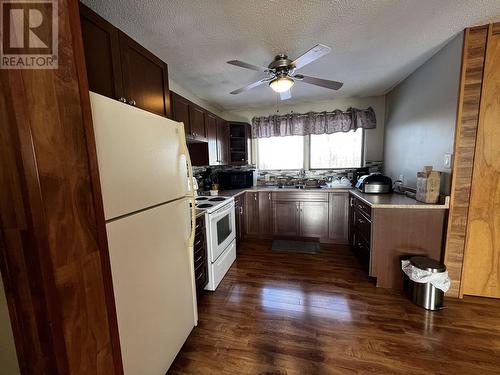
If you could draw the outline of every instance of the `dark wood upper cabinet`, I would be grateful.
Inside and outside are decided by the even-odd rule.
[[[183,97],[179,95],[174,92],[171,92],[172,108],[172,118],[176,121],[185,123],[184,124],[186,136],[190,135],[191,129],[190,131],[189,105],[189,101]]]
[[[218,159],[217,144],[217,117],[211,113],[207,112],[205,119],[205,124],[208,146],[208,153],[209,165],[218,165],[219,163]]]
[[[168,83],[168,71],[167,64],[122,32],[119,32],[120,56],[122,63],[122,73],[123,79],[124,95],[129,103],[145,110],[167,117],[171,117],[170,99],[170,95]]]
[[[83,4],[79,2],[81,24],[87,74],[90,90],[105,96],[117,99],[123,96],[122,72],[120,59],[119,40],[118,30],[112,25]]]
[[[90,90],[114,99],[120,100],[150,112],[167,117],[171,117],[170,95],[168,81],[168,71],[167,64],[84,5],[79,3],[87,74]]]
[[[223,165],[229,164],[229,136],[227,122],[221,118],[217,118],[217,144],[218,164]]]
[[[248,123],[238,122],[228,122],[229,132],[229,163],[235,165],[248,164],[250,159],[249,155],[250,143],[250,126]]]
[[[206,140],[207,138],[205,126],[205,117],[206,111],[202,108],[196,105],[191,103],[189,106],[190,125],[191,135],[194,138],[198,140]]]

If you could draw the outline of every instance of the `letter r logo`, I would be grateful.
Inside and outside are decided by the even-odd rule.
[[[13,54],[20,55],[24,54],[49,55],[53,53],[53,20],[54,4],[50,1],[4,1],[1,2],[2,10],[2,50],[3,54]]]

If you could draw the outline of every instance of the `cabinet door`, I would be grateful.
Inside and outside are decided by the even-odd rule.
[[[348,193],[329,193],[329,239],[340,244],[347,244],[349,241],[349,230],[348,232],[349,224],[349,198]]]
[[[97,93],[114,99],[118,99],[123,96],[122,74],[120,58],[118,29],[117,29],[82,3],[79,1],[81,27],[85,56],[87,75],[90,90]]]
[[[300,204],[299,202],[283,201],[273,201],[272,204],[272,210],[273,232],[274,236],[298,236],[299,222],[299,214]]]
[[[242,165],[248,163],[248,142],[247,123],[233,122],[228,123],[229,131],[229,163],[233,165]]]
[[[328,202],[301,202],[300,207],[300,236],[305,237],[312,237],[325,239],[328,238]]]
[[[246,234],[250,236],[257,236],[259,233],[259,197],[257,192],[250,193],[246,193],[245,201],[246,201],[245,208],[246,206],[245,218],[245,222]]]
[[[189,101],[176,93],[172,92],[171,94],[172,104],[172,118],[176,121],[184,123],[185,133],[187,137],[190,133],[189,107]]]
[[[125,34],[120,31],[119,36],[123,78],[123,82],[125,97],[130,103],[144,110],[155,113],[162,116],[171,117],[170,100],[170,94],[168,86],[168,77],[167,64],[155,56]]]
[[[244,236],[245,230],[245,221],[244,217],[245,207],[245,198],[243,194],[235,199],[235,215],[236,237],[236,241],[237,245],[240,243]]]
[[[270,235],[273,233],[272,226],[271,200],[271,192],[259,192],[259,200],[258,198],[259,206],[259,233],[262,235]]]
[[[223,119],[217,118],[217,148],[218,158],[219,164],[224,165],[228,165],[229,143],[229,137],[227,123]]]
[[[217,142],[217,118],[211,113],[207,112],[205,118],[205,125],[207,137],[208,145],[208,149],[209,165],[218,165]]]
[[[202,108],[197,106],[192,103],[190,103],[189,107],[190,129],[192,137],[199,140],[206,140],[205,119],[205,110]]]

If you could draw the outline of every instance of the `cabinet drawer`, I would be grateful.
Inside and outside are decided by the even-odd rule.
[[[365,203],[360,200],[355,198],[354,201],[354,207],[358,210],[362,212],[368,219],[371,219],[371,207]]]
[[[328,192],[308,191],[298,191],[296,192],[271,192],[271,199],[275,201],[292,201],[305,202],[309,201],[322,202],[328,202]]]
[[[353,241],[353,249],[355,254],[361,262],[366,270],[369,270],[370,266],[370,243],[363,236],[359,234],[360,233],[355,231]]]
[[[203,290],[207,283],[208,279],[207,265],[205,264],[200,264],[198,268],[196,269],[195,270],[195,280],[196,288],[198,291]]]
[[[201,248],[197,251],[195,251],[194,256],[194,265],[195,269],[205,262],[206,265],[207,259],[207,255],[205,249],[206,248]]]
[[[364,214],[357,210],[355,210],[354,213],[354,230],[365,238],[365,240],[369,242],[371,238],[371,222]]]

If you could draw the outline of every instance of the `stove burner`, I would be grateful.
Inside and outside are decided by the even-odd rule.
[[[222,197],[215,197],[208,200],[212,202],[223,201],[227,199],[223,197]]]
[[[209,199],[206,197],[198,197],[197,196],[196,201],[200,201],[207,200]]]
[[[200,204],[195,207],[199,208],[209,208],[214,206],[212,204],[204,203],[205,204]]]

